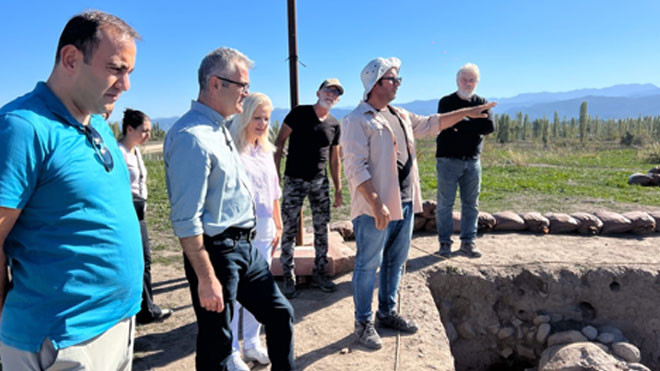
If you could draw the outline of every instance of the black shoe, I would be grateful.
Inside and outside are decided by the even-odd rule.
[[[323,274],[313,273],[311,282],[312,286],[317,287],[322,291],[327,292],[336,292],[336,285],[331,281],[327,275]]]
[[[367,348],[376,350],[382,348],[382,341],[379,335],[375,329],[372,321],[356,321],[354,333],[357,337],[360,343]]]
[[[444,242],[446,243],[440,243],[440,248],[438,254],[443,257],[447,258],[451,257],[451,245],[452,244]]]
[[[462,243],[458,253],[465,256],[469,258],[478,258],[482,256],[482,254],[480,250],[476,248],[476,246],[474,242],[464,242],[466,243]]]
[[[283,293],[287,299],[291,299],[295,298],[298,294],[296,290],[296,285],[295,280],[291,277],[285,277],[284,280],[284,284]]]
[[[148,318],[142,318],[136,317],[136,322],[141,325],[145,324],[161,322],[168,318],[173,314],[173,310],[168,308],[164,309],[161,309],[159,313],[152,317]]]
[[[394,311],[389,314],[384,316],[379,313],[376,314],[376,321],[379,326],[401,331],[408,333],[416,333],[418,329],[417,325],[411,320],[404,318]]]

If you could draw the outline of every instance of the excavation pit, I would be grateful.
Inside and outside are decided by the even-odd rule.
[[[510,370],[543,369],[539,363],[546,350],[553,347],[552,351],[570,343],[592,343],[609,354],[614,362],[622,362],[632,369],[645,369],[640,363],[653,370],[660,369],[660,268],[657,256],[658,244],[642,243],[638,240],[615,238],[588,239],[582,244],[577,236],[574,243],[549,249],[533,244],[526,248],[517,247],[515,251],[505,251],[506,246],[491,246],[481,259],[453,258],[428,267],[428,283],[448,339],[456,370]],[[640,360],[626,354],[622,348],[628,344],[639,350]],[[652,238],[649,242],[658,242],[657,236]]]

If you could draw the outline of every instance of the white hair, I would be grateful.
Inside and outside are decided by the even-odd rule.
[[[259,93],[252,93],[247,97],[245,99],[243,105],[243,112],[234,116],[229,125],[229,129],[235,144],[239,152],[243,152],[247,150],[248,146],[247,137],[247,129],[254,113],[258,107],[263,106],[272,110],[273,106],[271,100],[265,94]],[[270,152],[274,152],[274,145],[269,141],[268,136],[269,130],[266,130],[262,136],[258,138],[260,144],[263,151]]]
[[[480,74],[478,66],[472,63],[467,63],[459,69],[456,76],[457,81],[463,73],[470,73],[475,76],[478,82],[480,78]]]

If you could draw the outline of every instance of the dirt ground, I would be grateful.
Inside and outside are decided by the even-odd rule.
[[[429,274],[448,265],[458,267],[465,265],[510,267],[519,265],[572,264],[588,267],[617,264],[640,265],[657,265],[660,272],[660,233],[649,236],[585,237],[574,235],[545,235],[497,233],[481,235],[477,242],[485,255],[479,259],[456,257],[445,260],[433,254],[438,248],[435,235],[423,235],[414,237],[401,288],[401,313],[415,319],[421,329],[416,335],[398,337],[393,331],[379,330],[384,342],[383,350],[369,351],[360,347],[353,336],[353,305],[351,293],[351,273],[335,277],[334,281],[338,286],[337,292],[328,294],[302,285],[300,295],[291,301],[295,310],[295,348],[296,368],[303,370],[453,370],[453,361],[440,319],[426,282]],[[176,312],[166,322],[137,327],[134,370],[194,370],[194,354],[196,330],[195,318],[190,301],[190,295],[181,262],[170,264],[155,264],[152,269],[155,299],[161,306],[173,308]],[[269,368],[254,366],[256,370]]]

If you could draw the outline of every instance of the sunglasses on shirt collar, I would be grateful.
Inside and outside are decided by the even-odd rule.
[[[105,169],[108,173],[112,171],[114,167],[114,161],[111,153],[100,134],[91,124],[85,125],[78,124],[76,125],[72,124],[67,121],[66,124],[73,127],[81,133],[84,134],[88,141],[94,149],[96,154],[101,161]]]

